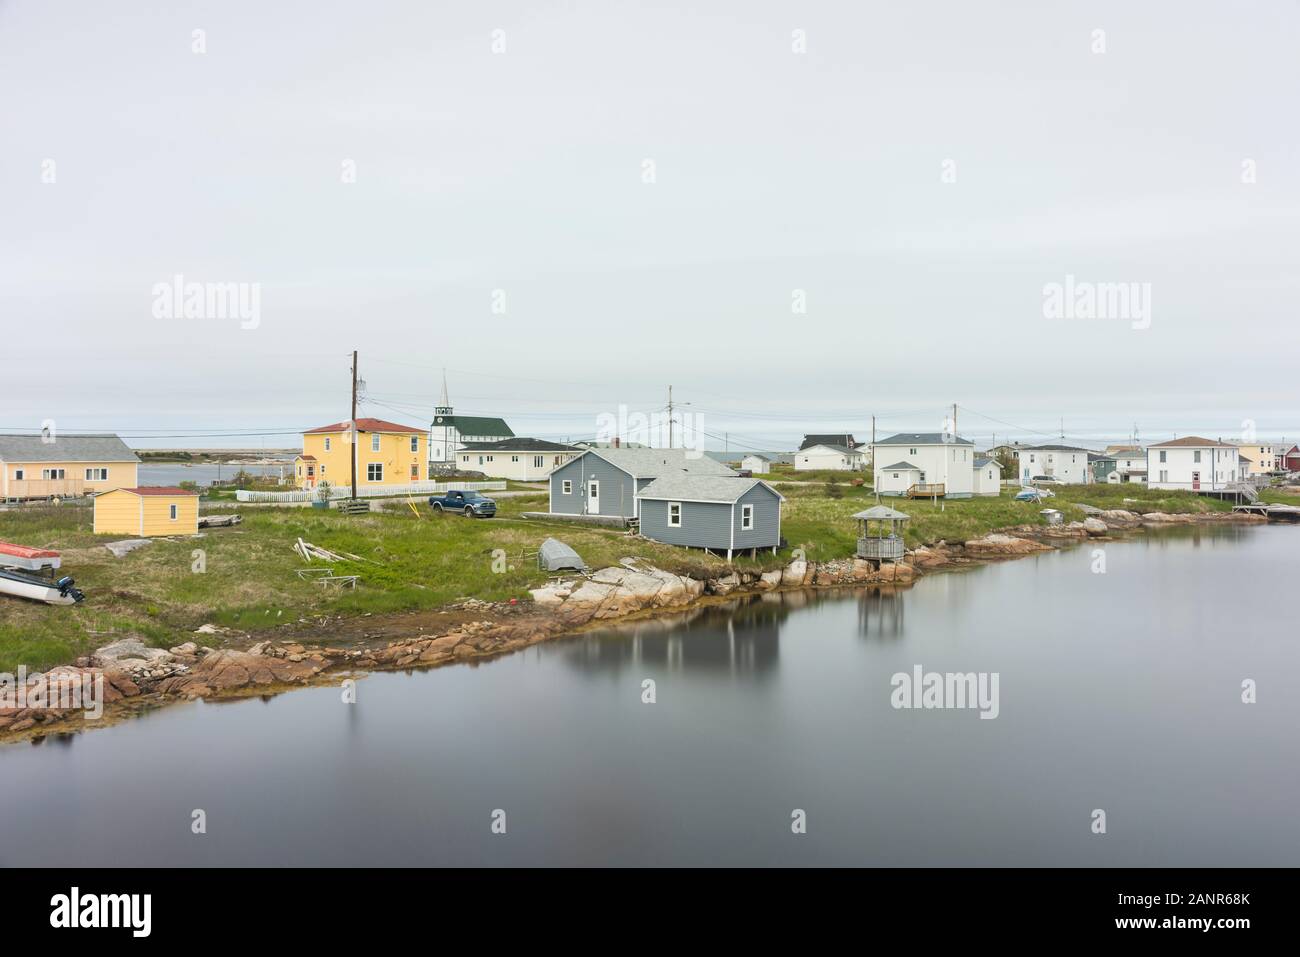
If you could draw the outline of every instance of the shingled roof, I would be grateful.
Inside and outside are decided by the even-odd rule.
[[[42,435],[24,435],[6,434],[0,435],[0,461],[17,463],[34,462],[107,462],[112,463],[140,461],[138,457],[116,434],[76,434],[54,433],[49,437],[53,440],[46,443]]]
[[[1148,448],[1173,448],[1177,447],[1200,448],[1212,447],[1237,448],[1237,446],[1219,441],[1196,436],[1189,436],[1183,438],[1152,444]]]
[[[599,457],[620,469],[638,478],[658,478],[669,475],[696,475],[735,476],[737,472],[703,453],[679,449],[619,448],[589,449],[585,454]]]
[[[858,444],[851,433],[838,433],[836,434],[806,434],[799,448],[800,451],[813,446],[822,445],[847,447],[851,449],[855,448]]]
[[[427,431],[422,427],[410,427],[375,418],[363,418],[356,419],[357,432],[371,433],[375,432],[382,433],[423,434]],[[303,434],[347,432],[351,430],[351,421],[344,421],[307,430]]]
[[[527,437],[516,437],[493,442],[477,442],[465,443],[459,451],[468,452],[578,452],[582,450],[572,446],[554,442]]]
[[[513,437],[514,431],[500,417],[492,417],[457,415],[436,415],[431,425],[436,428],[455,427],[461,436],[474,435]]]
[[[658,478],[646,486],[638,495],[645,499],[697,502],[734,503],[757,485],[761,485],[773,492],[779,499],[784,500],[781,494],[761,480],[731,476],[691,475],[676,475]]]
[[[975,442],[952,434],[939,432],[941,433],[899,433],[885,439],[879,440],[875,444],[879,446],[894,445],[923,445],[948,444],[973,446]]]

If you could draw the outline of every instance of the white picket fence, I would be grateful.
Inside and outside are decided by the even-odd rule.
[[[427,482],[364,487],[358,487],[358,498],[393,497],[440,494],[451,490],[476,491],[504,491],[507,487],[506,481],[456,482]],[[236,490],[236,501],[252,503],[298,503],[320,500],[319,489],[298,490],[281,492],[244,490]],[[351,485],[330,487],[330,501],[351,498]]]

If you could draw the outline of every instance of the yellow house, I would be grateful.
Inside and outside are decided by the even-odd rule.
[[[357,487],[395,486],[428,480],[427,431],[372,418],[356,419],[357,436]],[[304,489],[314,488],[324,481],[335,487],[348,487],[351,482],[351,422],[341,422],[309,430],[303,434],[303,452],[295,459],[295,474],[298,486]]]
[[[1275,451],[1273,443],[1257,443],[1252,445],[1238,444],[1239,455],[1249,460],[1249,465],[1243,474],[1248,475],[1266,474],[1272,472],[1275,468]]]
[[[116,435],[70,434],[47,432],[39,435],[0,434],[0,500],[77,496],[137,485],[139,457]]]
[[[97,494],[94,500],[93,530],[95,534],[123,534],[147,537],[198,533],[199,493],[173,487],[136,487],[118,489]]]

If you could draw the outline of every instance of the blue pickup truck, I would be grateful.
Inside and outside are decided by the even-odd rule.
[[[440,513],[448,511],[459,512],[468,517],[493,517],[496,512],[496,504],[494,500],[486,497],[475,491],[450,490],[443,495],[429,497],[429,503],[433,510]]]

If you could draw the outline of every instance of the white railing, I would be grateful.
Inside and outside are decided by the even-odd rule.
[[[397,485],[362,486],[358,488],[358,498],[391,497],[444,493],[451,490],[478,491],[504,491],[507,487],[506,481],[456,482],[426,482]],[[304,489],[282,492],[247,490],[236,490],[236,501],[252,503],[297,503],[321,500],[320,489]],[[330,501],[351,498],[351,485],[330,486]]]

